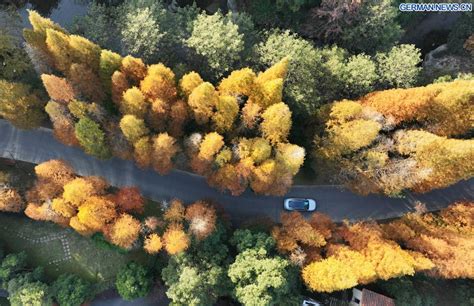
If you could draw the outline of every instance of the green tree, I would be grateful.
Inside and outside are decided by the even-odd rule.
[[[392,47],[400,38],[403,32],[396,19],[398,15],[398,8],[392,5],[392,0],[371,0],[363,2],[355,19],[350,26],[343,27],[339,43],[339,45],[355,53],[360,53],[364,52],[369,54],[373,54],[377,51],[385,51]]]
[[[274,239],[266,233],[260,232],[252,232],[249,230],[236,230],[231,239],[231,244],[235,245],[238,251],[235,261],[229,266],[228,275],[234,286],[233,294],[238,301],[245,305],[296,305],[299,301],[298,290],[297,286],[298,280],[298,271],[291,265],[289,261],[278,256],[273,256],[275,243]]]
[[[91,292],[92,288],[90,283],[75,275],[71,274],[62,274],[52,285],[52,289],[53,295],[56,301],[62,306],[78,306],[84,303],[88,299],[92,296]]]
[[[21,48],[20,41],[12,36],[8,33],[2,29],[0,31],[0,58],[2,62],[2,68],[0,71],[0,79],[10,80],[11,81],[25,78],[25,74],[34,73],[33,68],[24,49]]]
[[[217,301],[218,297],[228,295],[230,290],[230,282],[227,276],[227,270],[229,253],[226,245],[227,237],[227,233],[225,227],[218,221],[214,232],[202,240],[197,239],[193,239],[190,248],[186,251],[170,258],[167,266],[162,271],[162,277],[168,287],[167,296],[173,301],[172,305],[212,305]]]
[[[115,28],[113,25],[113,21],[115,17],[112,10],[105,5],[95,1],[91,3],[87,12],[84,16],[76,17],[71,27],[71,33],[82,35],[104,48],[108,48],[115,51],[119,49],[117,45],[114,41],[117,33]]]
[[[270,305],[296,305],[300,300],[296,286],[298,277],[298,270],[292,267],[289,261],[278,256],[272,257],[264,248],[258,249],[248,249],[238,254],[234,262],[229,267],[228,274],[234,286],[234,296],[242,304],[251,306]]]
[[[187,264],[179,255],[171,258],[167,267],[162,270],[162,276],[167,286],[169,287],[166,293],[169,298],[173,301],[171,305],[180,305],[201,306],[212,305],[217,301],[218,297],[224,294],[222,286],[226,281],[226,272],[225,267],[211,266],[206,269],[200,269],[196,266]]]
[[[267,39],[256,46],[256,52],[258,56],[259,65],[272,66],[288,55],[290,62],[287,76],[285,83],[284,92],[293,111],[301,115],[309,116],[313,114],[321,100],[321,94],[318,80],[324,73],[321,66],[322,59],[322,55],[313,47],[311,43],[287,31],[283,32],[274,31],[268,35]]]
[[[240,253],[248,249],[263,249],[268,252],[275,248],[275,241],[273,237],[263,232],[253,232],[248,229],[239,229],[234,232],[232,237],[230,243],[235,246],[238,252]]]
[[[27,305],[36,306],[48,306],[52,305],[52,301],[51,296],[49,293],[49,286],[41,282],[29,282],[24,284],[10,295],[9,300],[12,306],[23,306]]]
[[[474,20],[472,12],[464,12],[458,20],[457,20],[449,34],[447,43],[450,51],[457,54],[465,55],[467,54],[467,50],[463,48],[465,42],[474,31]]]
[[[22,252],[14,254],[9,254],[5,257],[1,263],[0,268],[0,284],[7,282],[14,277],[16,273],[20,272],[26,268],[26,262],[27,256],[25,252]]]
[[[224,16],[219,12],[209,16],[205,13],[200,13],[193,23],[192,35],[184,42],[187,46],[195,51],[197,55],[205,59],[205,63],[195,63],[205,77],[215,79],[219,78],[230,71],[235,68],[240,58],[241,54],[244,49],[244,36],[239,31],[238,26]],[[208,68],[203,69],[204,65],[208,65]]]
[[[388,53],[378,53],[376,56],[378,74],[380,75],[379,82],[381,87],[386,88],[393,87],[400,88],[400,87],[404,88],[413,87],[417,82],[422,67],[417,67],[421,61],[421,51],[413,45],[399,45],[393,47]]]
[[[88,118],[84,117],[77,122],[75,126],[75,134],[79,142],[84,149],[86,153],[94,156],[101,159],[105,159],[109,158],[111,154],[109,149],[106,144],[105,135],[101,128],[99,124]]]
[[[126,265],[120,269],[120,270],[117,274],[116,282],[115,283],[117,290],[122,298],[126,300],[132,300],[138,298],[147,296],[152,286],[152,279],[148,272],[147,272],[146,268],[134,262],[131,262]]]
[[[118,25],[121,35],[122,49],[123,53],[130,54],[142,58],[146,61],[151,61],[159,49],[160,41],[164,35],[160,29],[160,25],[156,17],[165,13],[160,2],[156,2],[156,4],[146,5],[133,5],[133,1],[128,1],[118,9],[122,12],[119,16]]]

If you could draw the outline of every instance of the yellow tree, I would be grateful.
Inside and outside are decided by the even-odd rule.
[[[146,66],[141,59],[133,57],[129,55],[125,57],[124,57],[121,64],[122,64],[120,70],[126,75],[129,80],[137,84],[142,80],[145,78],[147,72],[147,68]]]
[[[181,201],[177,199],[173,199],[170,203],[168,208],[165,212],[163,217],[165,221],[173,223],[178,223],[183,221],[184,219],[185,213],[185,209],[182,201]]]
[[[63,160],[50,160],[35,166],[35,173],[38,179],[41,180],[51,181],[58,185],[62,187],[71,180],[75,177],[73,168]]]
[[[112,76],[114,72],[120,69],[122,58],[119,54],[108,50],[101,50],[100,58],[99,71],[99,75],[105,90],[110,91],[112,83]]]
[[[68,35],[60,31],[50,28],[46,29],[46,44],[48,49],[54,60],[55,65],[57,69],[64,73],[68,72],[69,68],[72,63],[72,54]]]
[[[409,154],[416,158],[418,169],[425,169],[429,174],[421,181],[417,183],[414,189],[419,192],[425,192],[437,188],[445,187],[455,183],[463,179],[467,179],[473,176],[474,172],[474,164],[470,161],[474,160],[474,140],[468,139],[450,139],[432,134],[424,131],[414,130],[398,133],[396,138],[398,143],[397,149],[402,154]]]
[[[220,96],[217,102],[216,111],[212,118],[216,131],[223,133],[224,132],[231,130],[234,122],[237,117],[239,110],[239,106],[235,97],[229,96]]]
[[[61,198],[54,198],[51,204],[52,209],[57,213],[66,218],[70,218],[76,215],[77,213],[77,205],[76,207],[72,204],[66,201],[65,199]]]
[[[214,109],[219,102],[219,98],[218,94],[215,90],[214,86],[211,83],[205,82],[195,88],[189,96],[188,103],[192,111],[194,118],[198,124],[207,124],[214,113]]]
[[[218,89],[221,95],[229,95],[234,96],[243,95],[249,97],[254,94],[255,89],[256,91],[255,84],[256,76],[252,69],[248,68],[232,71],[230,75],[222,80],[218,87]]]
[[[305,148],[293,144],[285,143],[280,143],[277,147],[276,160],[289,172],[293,175],[296,175],[302,165],[303,165],[305,157]]]
[[[160,133],[154,138],[153,147],[153,154],[152,163],[155,170],[161,174],[165,174],[169,172],[173,167],[173,158],[180,150],[175,138],[174,138],[166,133]]]
[[[211,132],[206,135],[200,145],[200,147],[198,157],[203,160],[207,161],[212,160],[215,155],[219,152],[224,145],[224,141],[222,136],[215,132]]]
[[[79,207],[90,197],[97,194],[93,184],[89,181],[83,178],[77,178],[64,185],[63,199],[72,205],[77,208]]]
[[[134,159],[138,165],[138,166],[142,168],[146,168],[150,166],[152,161],[153,147],[152,141],[150,137],[148,136],[147,136],[139,138],[133,145],[134,147]]]
[[[153,233],[144,239],[144,248],[147,253],[152,255],[156,254],[162,249],[163,245],[163,243],[159,235],[155,233]]]
[[[204,82],[200,75],[193,71],[184,75],[179,82],[179,87],[182,94],[185,98],[189,97],[193,90]]]
[[[148,67],[147,74],[145,78],[140,82],[140,89],[148,99],[152,100],[161,99],[165,101],[172,101],[176,100],[177,94],[177,90],[175,84],[175,76],[172,70],[162,64],[155,64]]]
[[[243,126],[249,129],[254,129],[257,125],[261,117],[262,111],[262,107],[256,103],[248,101],[242,109],[241,119],[242,119]]]
[[[85,201],[79,208],[77,216],[78,220],[77,221],[90,230],[95,232],[103,230],[106,225],[113,221],[116,217],[116,211],[114,202],[104,197],[92,196]]]
[[[144,96],[140,90],[136,87],[132,87],[123,93],[123,98],[122,102],[120,106],[121,111],[124,115],[128,114],[136,116],[138,118],[143,118],[147,112],[148,108],[148,104]]]
[[[140,119],[133,115],[126,115],[122,117],[120,123],[120,127],[124,135],[132,144],[136,142],[141,138],[149,133],[149,131],[145,124],[144,120]]]
[[[140,222],[129,214],[121,214],[110,227],[108,234],[112,243],[122,248],[129,249],[138,238],[140,231]]]
[[[267,139],[273,144],[281,142],[286,142],[290,131],[292,122],[291,119],[291,112],[288,106],[282,102],[270,106],[264,111],[262,115],[263,121],[261,124],[261,129],[263,136]]]
[[[80,64],[87,65],[90,69],[96,73],[99,72],[101,52],[101,48],[87,39],[83,37],[75,35],[69,35],[69,42],[71,50],[71,56],[73,61]]]
[[[351,268],[347,263],[332,257],[330,257],[321,261],[311,263],[302,269],[302,277],[305,283],[311,290],[319,292],[331,292],[354,287],[358,284],[356,275],[352,273]]]
[[[189,237],[183,230],[181,226],[175,225],[170,225],[163,235],[163,239],[166,251],[171,255],[175,255],[184,251],[189,247],[190,241]]]

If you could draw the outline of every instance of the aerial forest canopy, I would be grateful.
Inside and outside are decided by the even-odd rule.
[[[179,165],[207,177],[210,184],[222,190],[228,190],[234,195],[242,194],[249,185],[256,193],[279,195],[286,193],[305,158],[305,148],[289,143],[288,138],[292,124],[292,115],[290,109],[282,100],[283,85],[289,60],[285,58],[263,72],[257,73],[248,68],[235,71],[215,85],[202,79],[198,72],[189,72],[178,81],[172,70],[160,63],[147,66],[141,59],[130,56],[123,57],[111,51],[103,50],[97,45],[82,37],[68,34],[64,29],[31,10],[29,16],[33,29],[24,30],[24,37],[33,50],[34,57],[44,63],[41,78],[51,100],[45,107],[54,126],[56,137],[65,144],[81,146],[87,154],[103,159],[115,156],[126,159],[134,159],[141,168],[152,167],[161,174],[166,174],[179,162],[186,161]]]
[[[474,140],[468,137],[473,131],[474,99],[474,80],[458,80],[447,83],[437,83],[426,86],[407,89],[393,89],[371,93],[355,101],[345,100],[326,105],[319,110],[318,117],[321,123],[316,133],[314,154],[316,171],[320,171],[325,168],[336,167],[341,181],[348,182],[351,187],[360,193],[383,193],[391,195],[398,195],[404,190],[412,190],[416,192],[426,192],[433,189],[446,187],[463,179],[468,179],[474,176]]]
[[[449,186],[474,175],[473,160],[474,154],[472,117],[474,113],[474,80],[467,78],[415,87],[418,71],[419,55],[413,45],[400,45],[370,58],[364,54],[352,55],[338,47],[318,49],[294,34],[271,32],[265,42],[249,44],[259,55],[264,72],[256,72],[250,68],[226,69],[220,75],[209,76],[210,63],[198,65],[199,71],[182,71],[173,65],[174,71],[161,63],[151,64],[152,60],[129,55],[123,56],[100,47],[82,36],[72,35],[50,20],[31,10],[29,19],[34,29],[25,29],[26,50],[43,83],[50,100],[44,108],[52,121],[56,137],[65,144],[82,147],[86,153],[102,159],[114,156],[135,161],[141,168],[152,168],[163,175],[175,168],[190,170],[206,177],[210,185],[238,196],[249,187],[260,195],[285,195],[305,161],[313,166],[315,173],[329,182],[348,185],[358,193],[383,193],[396,197],[405,191],[425,192]],[[0,115],[22,129],[37,126],[43,119],[44,94],[15,79],[0,80]],[[371,74],[370,81],[355,81],[348,77],[360,67],[369,67],[380,74]],[[416,60],[402,67],[394,64],[404,62],[400,55],[417,53]],[[340,67],[343,71],[339,82],[331,77],[330,67]],[[316,60],[327,63],[321,67]]]

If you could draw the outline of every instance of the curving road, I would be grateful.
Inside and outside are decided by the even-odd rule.
[[[99,175],[105,177],[113,186],[138,186],[146,197],[159,201],[175,197],[180,198],[187,202],[191,202],[199,199],[212,199],[221,204],[233,221],[241,222],[249,218],[266,216],[278,221],[282,208],[283,197],[258,196],[249,191],[238,197],[234,197],[228,194],[224,194],[208,186],[204,178],[190,173],[176,170],[165,176],[161,176],[152,170],[142,170],[136,167],[133,162],[114,158],[106,161],[99,160],[86,154],[79,148],[66,146],[58,142],[53,136],[51,130],[43,128],[28,131],[17,129],[5,120],[0,120],[0,156],[33,163],[39,163],[52,159],[62,159],[68,161],[80,175]],[[395,217],[413,209],[416,201],[420,201],[426,204],[428,210],[436,210],[444,207],[456,200],[465,199],[474,199],[474,178],[444,189],[440,189],[426,194],[411,194],[404,198],[390,198],[378,195],[359,196],[340,186],[294,186],[287,196],[304,197],[317,199],[319,211],[327,214],[337,221],[343,220],[382,219]]]

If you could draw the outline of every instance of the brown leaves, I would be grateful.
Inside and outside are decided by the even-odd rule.
[[[198,239],[201,240],[205,238],[211,234],[215,230],[216,222],[216,212],[214,208],[207,203],[202,201],[198,201],[190,205],[186,210],[185,218],[189,223],[189,229],[194,236]]]
[[[137,187],[121,187],[114,197],[114,200],[116,204],[118,209],[122,212],[135,213],[143,213],[144,209],[144,199],[141,194]]]

